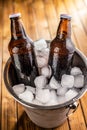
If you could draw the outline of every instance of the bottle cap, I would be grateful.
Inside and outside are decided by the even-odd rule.
[[[61,13],[60,18],[62,18],[66,19],[71,20],[71,16],[67,14],[62,14]]]
[[[9,15],[10,20],[12,18],[21,17],[21,13],[17,13]]]

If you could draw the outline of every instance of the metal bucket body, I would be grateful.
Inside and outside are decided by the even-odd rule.
[[[37,125],[41,127],[48,128],[52,128],[57,127],[63,123],[65,123],[63,122],[67,119],[67,115],[69,108],[64,108],[66,107],[57,109],[49,110],[45,110],[37,109],[33,109],[25,107],[24,108],[25,110],[30,119]]]
[[[78,104],[75,103],[83,96],[83,95],[86,91],[87,89],[87,85],[85,82],[84,86],[76,97],[69,101],[65,103],[59,105],[49,106],[42,106],[29,103],[26,102],[18,98],[18,97],[14,92],[12,88],[13,85],[16,84],[17,84],[17,78],[16,80],[15,70],[11,62],[11,58],[9,58],[5,66],[4,73],[4,80],[6,87],[15,100],[21,104],[24,108],[27,114],[32,121],[33,122],[37,125],[41,127],[47,128],[51,128],[56,127],[62,124],[67,118],[69,114],[74,112],[76,109],[78,105]],[[84,56],[77,48],[76,50],[75,59],[73,64],[75,65],[73,66],[78,66],[84,69],[83,70],[86,76],[87,70],[87,61],[86,56]],[[86,79],[87,79],[85,76],[85,81],[87,81]]]

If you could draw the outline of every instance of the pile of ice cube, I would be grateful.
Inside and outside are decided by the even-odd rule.
[[[49,49],[45,40],[43,39],[41,39],[35,42],[34,43],[34,49],[35,47],[34,51],[35,49],[36,58],[38,66],[38,68],[41,68],[47,65],[48,64],[49,50]]]
[[[31,103],[38,105],[42,105],[47,106],[56,105],[64,103],[72,99],[76,96],[77,96],[80,90],[84,85],[84,76],[80,68],[79,67],[75,67],[71,68],[70,75],[64,74],[62,76],[61,81],[57,81],[53,75],[52,77],[52,73],[51,68],[48,64],[49,48],[47,46],[46,42],[43,40],[38,41],[40,42],[35,42],[35,51],[39,68],[40,68],[40,76],[36,77],[34,81],[36,87],[35,88],[31,86],[25,86],[24,84],[20,84],[13,86],[14,93],[15,92],[18,96],[19,98],[26,102]],[[49,83],[48,84],[48,79],[50,79]]]

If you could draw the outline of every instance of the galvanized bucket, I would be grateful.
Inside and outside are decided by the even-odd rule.
[[[48,128],[52,128],[57,127],[63,123],[64,123],[64,122],[68,117],[71,114],[77,109],[78,105],[78,101],[83,95],[86,91],[87,89],[86,78],[87,80],[86,76],[87,70],[87,61],[86,57],[82,52],[77,49],[76,50],[76,51],[74,55],[73,66],[77,66],[81,68],[82,68],[82,70],[85,76],[85,84],[83,88],[81,89],[79,93],[76,97],[69,101],[59,105],[47,106],[33,105],[35,104],[28,103],[18,98],[16,94],[14,92],[12,88],[13,85],[16,84],[17,84],[17,76],[16,76],[14,67],[11,62],[11,58],[9,58],[5,66],[4,71],[4,80],[6,87],[9,92],[17,102],[21,104],[24,108],[24,109],[29,117],[32,121],[33,122],[37,125],[41,127]]]

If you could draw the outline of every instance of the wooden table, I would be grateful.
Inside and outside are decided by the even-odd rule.
[[[24,111],[22,107],[13,98],[8,92],[5,87],[5,85],[3,79],[3,72],[5,64],[8,58],[9,58],[8,45],[10,38],[10,25],[9,14],[19,12],[21,12],[22,16],[22,19],[25,26],[27,32],[30,37],[34,40],[41,38],[48,39],[52,39],[55,37],[57,28],[59,21],[59,17],[60,13],[67,13],[71,15],[72,17],[72,38],[75,45],[78,48],[87,56],[87,0],[12,0],[0,0],[0,126],[1,130],[43,130],[43,128],[39,128],[39,127],[32,123]],[[54,129],[49,129],[52,130],[86,130],[87,128],[87,92],[81,99],[79,102],[80,105],[75,113],[67,119],[67,120],[63,125],[59,127]]]

